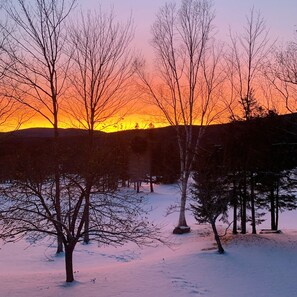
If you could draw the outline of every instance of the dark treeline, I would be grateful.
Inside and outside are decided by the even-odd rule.
[[[230,172],[251,171],[281,171],[291,169],[296,166],[297,135],[295,122],[296,114],[281,116],[271,115],[248,122],[237,122],[226,124],[208,126],[200,147],[199,157],[193,169],[198,169],[202,160],[211,154],[218,165],[223,166]],[[102,174],[106,175],[116,183],[120,181],[124,183],[142,181],[152,176],[159,182],[170,183],[177,181],[179,177],[179,160],[175,134],[172,127],[136,130],[109,133],[95,132],[96,170]],[[53,142],[50,129],[31,129],[27,130],[21,130],[14,133],[3,133],[0,144],[1,180],[13,179],[29,166],[36,172],[40,171],[44,174],[50,173],[52,169],[49,161],[54,157]],[[86,162],[88,146],[86,131],[72,129],[61,130],[61,136],[59,142],[59,161],[61,169],[67,173],[83,173]],[[198,135],[198,126],[196,130]]]
[[[206,128],[200,148],[198,160],[194,166],[193,171],[197,170],[205,158],[215,154],[215,163],[232,171],[279,171],[293,169],[296,165],[297,135],[296,114],[280,116],[272,114],[264,118],[258,118],[248,122],[235,122],[219,125],[211,125]],[[97,131],[95,135],[95,157],[97,164],[96,170],[108,175],[118,181],[122,180],[124,182],[140,180],[142,181],[150,176],[154,176],[161,183],[174,183],[179,177],[179,158],[175,135],[172,127],[141,130],[133,130],[110,133],[104,133]],[[2,180],[13,179],[25,169],[27,165],[38,168],[45,173],[52,170],[50,160],[54,158],[53,153],[53,140],[51,136],[51,129],[30,129],[18,131],[14,133],[3,133],[0,142],[0,161],[1,167],[0,172]],[[60,166],[65,173],[82,173],[87,156],[88,145],[86,131],[71,129],[61,130],[61,136],[59,142],[59,160]],[[198,133],[200,127],[196,127],[194,135]]]
[[[158,176],[163,183],[171,183],[177,180],[179,175],[178,154],[175,138],[175,135],[170,127],[157,129],[124,131],[113,133],[104,133],[97,131],[94,138],[95,156],[98,171],[102,171],[102,174],[117,174],[116,179],[125,182],[129,180],[135,181],[137,179],[142,180],[150,174],[154,176]],[[20,130],[13,133],[2,133],[0,140],[0,165],[1,163],[0,176],[3,181],[13,179],[29,165],[45,173],[51,173],[51,161],[54,157],[53,146],[52,129],[35,128],[26,130]],[[61,128],[60,132],[61,136],[59,140],[59,161],[61,169],[66,173],[83,173],[89,147],[88,144],[88,136],[85,130],[68,129],[62,130]]]

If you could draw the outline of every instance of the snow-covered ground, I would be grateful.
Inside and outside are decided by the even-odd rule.
[[[95,242],[87,246],[81,244],[77,245],[74,255],[74,266],[76,282],[69,285],[65,284],[64,260],[62,256],[55,256],[55,249],[48,240],[32,245],[24,241],[12,244],[1,245],[0,256],[0,297],[6,297],[28,296],[33,297],[53,296],[74,297],[117,297],[180,297],[195,296],[218,297],[290,297],[297,296],[297,283],[296,279],[297,261],[297,212],[282,213],[280,219],[281,234],[253,235],[238,235],[234,238],[228,237],[224,244],[227,253],[221,256],[215,252],[214,243],[210,229],[207,225],[196,225],[192,217],[188,215],[188,221],[192,229],[191,234],[181,235],[170,235],[177,220],[177,213],[165,216],[167,207],[178,200],[178,188],[174,186],[163,186],[155,186],[155,194],[147,193],[147,189],[143,188],[144,194],[148,195],[149,206],[152,210],[151,215],[154,220],[164,226],[164,237],[169,237],[171,241],[171,246],[145,247],[141,249],[136,246],[130,244],[117,248],[110,247],[98,248]],[[268,227],[270,222],[265,222],[262,227]]]

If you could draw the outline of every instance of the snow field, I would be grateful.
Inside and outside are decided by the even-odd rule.
[[[290,297],[297,296],[296,268],[297,264],[297,217],[296,212],[281,213],[280,222],[283,232],[279,234],[229,236],[224,245],[227,254],[219,255],[215,252],[214,240],[208,225],[196,225],[189,213],[188,222],[192,229],[191,233],[180,236],[171,234],[177,219],[176,213],[165,216],[168,207],[178,201],[179,193],[178,187],[174,185],[166,186],[155,186],[155,193],[150,194],[145,186],[143,190],[148,199],[147,207],[152,210],[150,216],[153,221],[164,226],[164,236],[170,240],[169,246],[146,247],[140,248],[130,243],[118,248],[110,247],[98,247],[95,242],[89,245],[78,244],[74,253],[74,267],[76,280],[72,285],[65,284],[64,260],[63,256],[55,256],[55,247],[51,240],[46,240],[31,245],[24,241],[1,245],[0,256],[0,296],[7,297],[29,296],[34,297],[79,297],[83,296],[92,297],[100,296],[105,297],[186,297],[195,296],[218,297]],[[269,224],[265,222],[263,227]]]

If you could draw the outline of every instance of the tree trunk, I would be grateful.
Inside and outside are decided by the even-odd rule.
[[[275,214],[275,208],[274,193],[274,189],[271,189],[270,194],[270,204],[271,220],[271,229],[274,230],[278,230],[276,229]]]
[[[56,254],[64,253],[63,252],[63,246],[62,235],[58,235],[57,240],[57,249]]]
[[[88,132],[88,150],[86,153],[88,154],[88,158],[87,163],[88,164],[86,176],[85,181],[86,185],[85,200],[85,212],[84,233],[84,244],[88,244],[90,240],[89,233],[89,223],[90,217],[89,219],[90,198],[91,192],[93,181],[92,183],[93,170],[92,166],[94,154],[94,129],[92,124],[91,127]]]
[[[186,178],[182,178],[182,183],[181,188],[182,186],[181,193],[181,199],[180,212],[179,216],[178,225],[180,227],[188,227],[186,220],[185,211],[186,211],[186,207],[187,191],[187,180]]]
[[[90,197],[90,192],[86,193],[85,202],[85,215],[84,232],[84,243],[87,244],[88,244],[90,240],[89,233],[89,213]]]
[[[275,205],[275,224],[276,230],[278,230],[279,214],[279,179],[277,182],[276,194]]]
[[[237,234],[237,216],[238,200],[237,191],[236,186],[235,175],[233,172],[233,179],[232,184],[233,182],[233,198],[232,196],[233,204],[233,234]]]
[[[150,173],[150,192],[153,193],[154,192],[153,181],[152,175]]]
[[[67,245],[69,246],[65,246],[65,259],[66,277],[66,282],[72,282],[74,281],[73,266],[73,256],[74,246],[72,245]]]
[[[224,252],[224,250],[222,246],[219,234],[218,234],[215,222],[214,220],[212,223],[211,221],[211,224],[214,235],[215,240],[217,244],[218,249],[218,253],[223,254]]]
[[[233,232],[231,233],[235,234],[239,233],[237,231],[237,212],[238,202],[238,198],[236,192],[236,185],[234,179],[233,182]]]
[[[59,161],[58,140],[59,137],[58,124],[57,114],[55,114],[54,133],[54,152],[55,172],[55,208],[58,222],[61,222],[61,210],[60,191],[60,174]],[[57,240],[57,249],[56,253],[58,254],[63,252],[63,244],[62,229],[61,225],[58,225],[57,229],[57,235],[58,233]]]
[[[231,233],[236,234],[238,233],[237,230],[237,201],[235,201],[236,199],[235,197],[233,207],[233,232]]]
[[[254,180],[253,173],[251,173],[251,178],[250,182],[251,190],[251,208],[252,224],[252,234],[256,234],[256,224],[255,207],[255,201],[254,184]]]
[[[57,172],[56,171],[55,178],[56,189],[55,198],[55,205],[57,217],[57,221],[60,222],[61,222],[61,213],[60,194],[60,174]],[[57,249],[56,253],[59,254],[63,252],[63,242],[62,227],[59,223],[57,227],[58,228],[57,233],[58,234],[57,239]]]
[[[185,214],[186,208],[187,190],[187,186],[188,182],[186,178],[182,178],[181,191],[181,195],[180,210],[179,215],[178,226],[175,227],[173,231],[173,234],[180,234],[189,233],[191,229],[188,226],[186,220]]]
[[[247,200],[247,184],[246,175],[246,171],[244,171],[244,179],[243,188],[242,203],[241,220],[241,234],[246,234],[246,222],[247,218],[246,214]]]
[[[141,181],[137,180],[136,185],[136,192],[139,193],[140,193],[140,182]]]

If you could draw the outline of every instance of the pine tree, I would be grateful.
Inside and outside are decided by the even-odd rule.
[[[230,187],[230,183],[229,176],[224,172],[223,168],[218,166],[216,161],[213,155],[205,159],[205,166],[202,166],[200,171],[195,173],[193,177],[194,183],[191,190],[193,201],[191,206],[194,216],[198,223],[207,223],[211,224],[214,235],[218,248],[218,253],[225,253],[221,243],[220,237],[217,230],[216,223],[217,219],[222,215],[226,215],[227,210],[232,196],[232,191]]]

